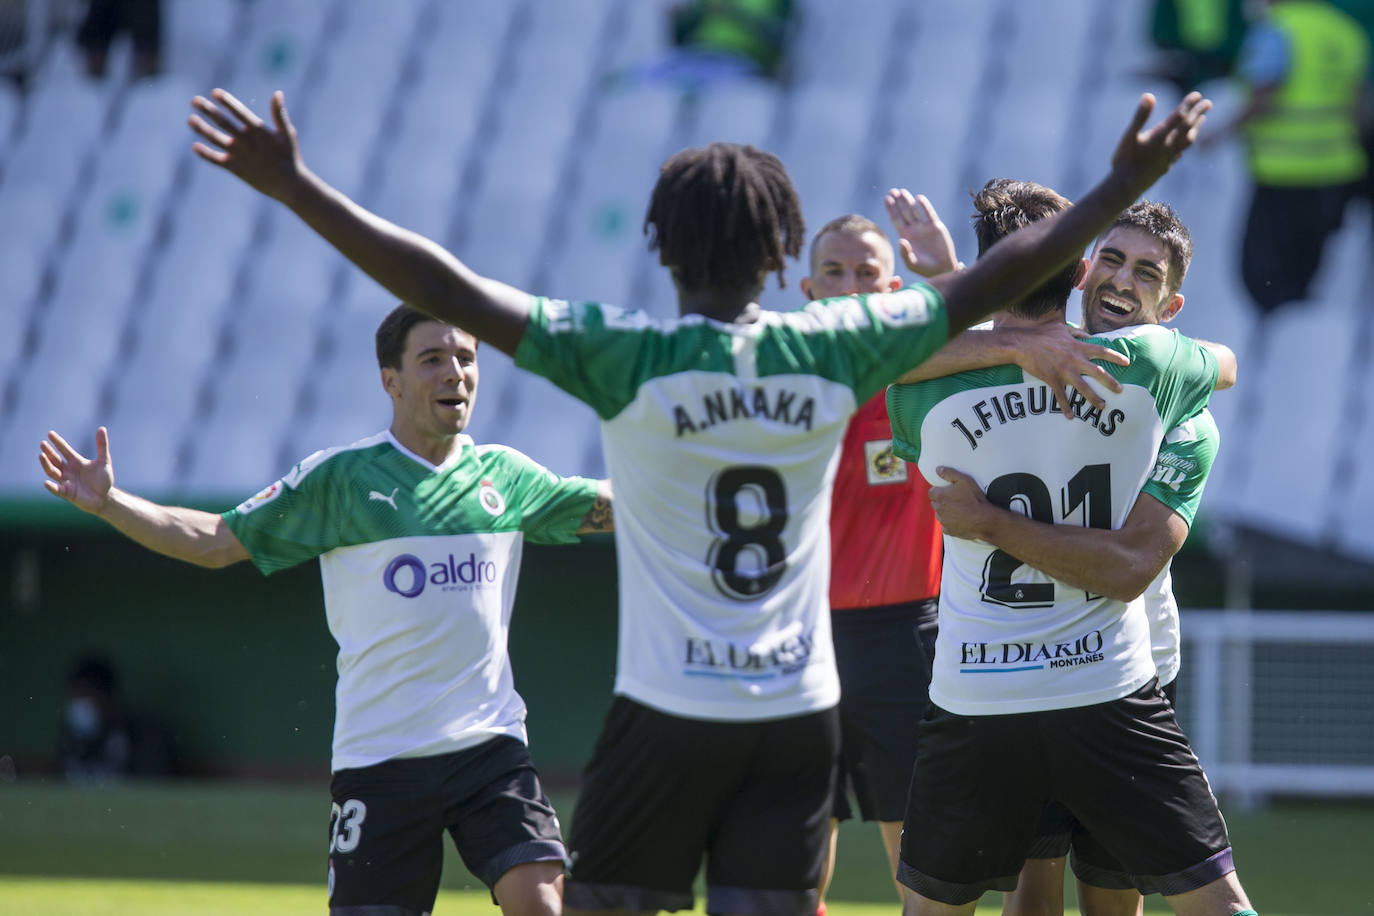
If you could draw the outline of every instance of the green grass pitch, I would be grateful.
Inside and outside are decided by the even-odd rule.
[[[232,913],[315,914],[326,912],[323,847],[327,842],[329,794],[325,784],[298,786],[181,782],[75,789],[56,783],[23,781],[0,786],[0,916],[109,916],[126,914],[215,916]],[[1288,804],[1253,812],[1227,811],[1241,877],[1262,916],[1351,916],[1374,913],[1374,886],[1368,866],[1374,859],[1374,806],[1363,804]],[[837,870],[829,901],[832,916],[873,916],[896,913],[896,898],[874,826],[848,823],[842,827]],[[436,916],[494,916],[499,912],[450,847]],[[986,896],[979,915],[1000,913],[999,895]],[[566,820],[573,809],[569,793],[552,793]],[[1148,898],[1146,913],[1169,913],[1160,897]]]

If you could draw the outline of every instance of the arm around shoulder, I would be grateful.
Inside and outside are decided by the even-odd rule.
[[[580,536],[590,534],[611,532],[614,530],[613,497],[610,479],[597,480],[597,491],[595,501],[584,517],[576,533]]]

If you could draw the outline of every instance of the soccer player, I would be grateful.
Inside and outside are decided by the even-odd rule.
[[[707,909],[714,913],[814,913],[833,792],[833,764],[838,751],[837,686],[827,611],[829,493],[840,436],[855,407],[998,304],[1014,300],[1071,260],[1192,143],[1210,103],[1193,93],[1159,125],[1143,131],[1154,102],[1145,95],[1114,155],[1112,172],[1072,210],[1008,239],[975,267],[895,292],[832,301],[785,314],[763,311],[755,301],[767,277],[800,252],[804,234],[799,201],[779,159],[750,147],[720,143],[675,154],[663,166],[645,218],[651,246],[672,273],[683,317],[669,321],[597,303],[571,303],[533,296],[476,273],[436,245],[361,209],[306,169],[280,92],[272,97],[273,130],[228,92],[194,100],[195,152],[284,204],[394,294],[443,320],[456,322],[591,405],[602,418],[607,465],[616,490],[620,607],[616,696],[584,774],[570,839],[569,911],[678,909],[692,906],[692,880],[706,857]]]
[[[1152,652],[1160,684],[1171,705],[1175,705],[1181,637],[1169,566],[1188,534],[1218,446],[1219,434],[1209,411],[1205,410],[1167,433],[1153,471],[1121,529],[1102,531],[1071,525],[1053,526],[992,505],[968,476],[947,467],[937,470],[950,485],[933,490],[936,509],[953,537],[985,541],[1062,582],[1127,602],[1142,596],[1149,621]],[[1143,201],[1127,209],[1098,241],[1082,281],[1084,323],[1089,333],[1103,334],[1138,324],[1159,324],[1174,319],[1185,302],[1179,291],[1192,256],[1192,240],[1185,225],[1167,204]],[[1141,911],[1143,899],[1119,864],[1061,805],[1055,804],[1042,821],[1031,856],[1003,907],[1008,916],[1061,912],[1065,857],[1072,849],[1079,904],[1084,916],[1131,916]],[[1234,382],[1234,361],[1220,360],[1232,373],[1224,382]]]
[[[954,537],[947,528],[936,661],[903,835],[899,878],[909,891],[903,910],[913,914],[971,914],[985,890],[1014,888],[1047,800],[1058,799],[1117,855],[1123,869],[1143,888],[1161,891],[1178,914],[1221,916],[1252,912],[1234,872],[1227,832],[1206,781],[1158,685],[1146,617],[1119,600],[1060,583],[993,544]],[[895,450],[934,481],[938,468],[958,465],[1001,508],[1014,506],[1036,520],[1119,529],[1153,468],[1163,434],[1203,408],[1217,379],[1217,358],[1197,343],[1150,325],[1099,337],[1131,358],[1130,367],[1107,366],[1125,387],[1101,410],[1074,399],[1074,422],[1052,421],[1054,395],[1011,366],[983,369],[888,390]],[[1009,232],[1068,208],[1064,198],[1031,182],[992,181],[976,198],[980,255]],[[1059,323],[1082,266],[1075,263],[998,318],[1004,324]],[[1107,308],[1120,308],[1126,297],[1103,294]]]
[[[877,821],[895,883],[901,829],[920,722],[924,715],[937,625],[936,615],[941,561],[941,537],[924,478],[893,455],[884,391],[867,400],[849,421],[842,442],[831,502],[831,626],[840,685],[841,756],[826,865],[820,886],[821,908],[833,873],[839,820],[852,818],[851,791],[864,821]],[[1054,385],[1071,384],[1097,398],[1096,390],[1081,381],[1088,374],[1110,387],[1116,382],[1090,359],[1122,360],[1120,353],[1076,340],[1062,327],[1027,335],[1013,329],[964,334],[948,342],[917,371],[946,372],[1013,361],[1032,374],[1045,368],[1070,367],[1068,379],[1046,374]],[[876,223],[852,213],[830,221],[812,237],[809,275],[800,281],[801,292],[810,300],[895,291],[903,285],[896,273],[893,247]],[[887,210],[898,233],[907,266],[922,277],[936,276],[959,267],[948,231],[926,199],[894,188],[886,197]],[[1074,349],[1081,353],[1081,364],[1071,362]]]
[[[84,458],[54,431],[40,447],[47,489],[156,552],[213,569],[250,559],[265,575],[319,557],[327,622],[339,648],[333,752],[329,884],[331,913],[417,914],[431,911],[439,885],[446,829],[466,862],[509,916],[555,916],[560,912],[565,852],[558,823],[526,750],[525,704],[514,690],[506,640],[524,541],[561,544],[609,527],[609,491],[591,479],[558,477],[512,448],[476,445],[463,433],[475,403],[478,378],[477,341],[471,334],[402,305],[386,316],[375,334],[381,381],[394,406],[390,429],[347,446],[313,453],[282,478],[223,515],[148,501],[115,487],[108,431],[97,430],[95,459]]]

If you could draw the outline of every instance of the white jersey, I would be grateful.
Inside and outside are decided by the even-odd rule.
[[[1130,357],[1130,367],[1106,366],[1124,385],[1121,394],[1107,394],[1107,407],[1100,413],[1074,392],[1075,419],[1066,421],[1047,386],[1010,365],[888,389],[895,453],[917,464],[928,480],[939,481],[936,466],[948,465],[972,476],[994,503],[1042,521],[1105,528],[1120,528],[1150,474],[1165,431],[1204,407],[1217,375],[1215,359],[1190,339],[1153,325],[1094,338]],[[938,637],[931,689],[931,702],[960,715],[1006,714],[1109,702],[1131,693],[1155,675],[1148,625],[1140,599],[1130,605],[1058,582],[990,544],[946,536]]]
[[[502,446],[476,446],[464,435],[457,453],[436,467],[384,433],[348,446],[314,453],[281,479],[223,516],[261,571],[267,574],[319,556],[327,622],[339,649],[332,770],[361,767],[393,758],[427,756],[457,751],[503,734],[526,742],[524,703],[514,689],[506,642],[525,536],[543,543],[569,543],[596,497],[596,481],[557,477],[519,452]]]
[[[601,416],[604,450],[615,493],[620,606],[616,693],[674,715],[717,720],[760,720],[831,708],[840,697],[828,617],[830,496],[841,437],[857,405],[940,346],[947,336],[943,302],[933,289],[922,284],[889,294],[833,300],[790,313],[764,312],[753,325],[726,324],[695,315],[669,321],[596,304],[537,299],[516,363],[544,376],[594,407]]]

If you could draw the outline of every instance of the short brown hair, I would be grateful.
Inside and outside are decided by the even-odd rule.
[[[410,330],[419,323],[431,321],[441,324],[447,324],[403,302],[399,304],[382,320],[375,333],[375,350],[379,368],[401,369],[403,355]],[[474,338],[474,347],[480,343]]]
[[[831,233],[843,233],[857,237],[870,233],[875,233],[887,241],[887,237],[879,226],[870,219],[859,214],[851,213],[831,220],[821,227],[812,238],[810,248],[811,268],[814,272],[816,266],[814,262],[816,250],[822,238]],[[888,241],[888,248],[891,249],[891,245]]]
[[[1065,209],[1072,205],[1068,199],[1049,188],[1034,182],[998,178],[990,180],[973,197],[975,212],[973,223],[978,242],[978,253],[980,258],[997,242],[1008,235]],[[1078,264],[1076,260],[1067,265],[1056,275],[1016,303],[1007,305],[1011,311],[1024,317],[1035,318],[1066,307],[1077,274]]]

